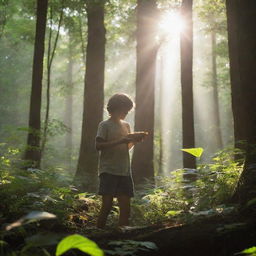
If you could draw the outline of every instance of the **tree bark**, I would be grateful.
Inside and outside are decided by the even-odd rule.
[[[84,100],[84,107],[82,129],[82,135],[77,170],[75,180],[80,182],[85,189],[90,192],[95,192],[97,185],[97,177],[98,153],[95,148],[95,139],[99,122],[103,119],[104,91],[105,42],[104,11],[105,1],[86,1],[88,21],[88,40],[86,52],[86,70],[85,77]]]
[[[137,3],[137,54],[136,77],[136,97],[135,101],[136,105],[135,114],[135,131],[146,131],[150,133],[143,143],[135,144],[132,162],[132,169],[134,181],[136,186],[140,186],[148,179],[154,182],[153,150],[154,138],[154,104],[155,82],[155,75],[156,61],[157,47],[155,37],[155,27],[154,23],[156,19],[156,0],[138,0]]]
[[[218,95],[218,81],[217,76],[216,49],[216,33],[215,31],[211,31],[211,35],[212,59],[212,79],[213,99],[213,116],[214,124],[213,122],[214,127],[214,131],[215,137],[214,141],[216,146],[217,151],[218,150],[222,149],[223,146],[221,133],[220,122],[219,100]]]
[[[226,0],[227,8],[229,44],[230,64],[231,71],[232,105],[235,124],[235,138],[237,143],[239,138],[245,140],[244,148],[245,150],[245,162],[244,169],[242,173],[236,190],[233,199],[242,203],[256,197],[255,187],[256,185],[256,130],[256,101],[256,89],[255,85],[256,77],[255,67],[256,63],[256,30],[254,25],[256,21],[256,2],[252,0],[244,1],[240,0],[238,1]]]
[[[184,30],[181,35],[181,41],[180,45],[181,47],[181,81],[182,103],[182,126],[183,144],[183,148],[195,148],[194,122],[193,99],[193,35],[193,29],[192,12],[193,0],[183,0],[181,8],[181,13],[183,17],[186,22],[186,26]],[[183,168],[196,168],[196,161],[195,157],[183,151]]]
[[[164,175],[163,156],[163,127],[162,123],[163,123],[162,117],[163,109],[163,75],[161,72],[159,79],[159,115],[158,119],[159,141],[159,154],[158,171],[157,175],[160,176],[160,175]],[[160,55],[159,66],[160,66],[159,71],[163,69],[164,66],[163,57],[164,56]]]
[[[60,29],[63,17],[63,0],[62,2],[60,14],[56,36],[54,40],[53,48],[52,45],[52,38],[53,32],[52,28],[53,18],[53,11],[51,6],[50,9],[50,22],[49,37],[48,42],[47,63],[47,79],[46,85],[47,83],[46,92],[46,106],[44,124],[42,136],[41,151],[42,157],[44,152],[45,146],[47,139],[48,128],[49,124],[50,104],[50,97],[51,81],[51,77],[52,65],[56,50],[58,40],[60,32]]]
[[[226,0],[226,5],[227,15],[228,35],[229,56],[230,62],[230,74],[232,97],[232,106],[234,125],[234,132],[235,146],[236,148],[245,149],[245,145],[243,143],[246,139],[246,117],[247,115],[243,101],[244,99],[243,92],[241,86],[242,81],[241,80],[240,63],[239,65],[240,60],[239,51],[240,53],[239,38],[239,18],[240,12],[238,2],[230,1]]]
[[[73,53],[72,46],[73,48],[72,41],[72,36],[70,32],[69,33],[69,46],[67,76],[67,85],[66,98],[65,119],[65,123],[69,130],[66,134],[65,144],[66,152],[67,169],[71,170],[72,156],[72,148],[73,140],[72,136],[73,130],[72,132],[73,120],[73,63]]]
[[[37,13],[36,30],[34,52],[33,64],[32,79],[32,88],[30,100],[29,125],[29,130],[27,140],[27,145],[25,153],[24,159],[28,161],[26,166],[31,167],[40,167],[41,156],[40,145],[41,116],[41,104],[42,86],[43,68],[44,48],[45,34],[47,14],[48,0],[37,0]]]

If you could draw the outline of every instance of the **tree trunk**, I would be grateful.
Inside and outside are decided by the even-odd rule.
[[[242,82],[241,79],[241,72],[239,72],[240,66],[240,60],[239,54],[241,50],[239,44],[239,39],[238,35],[239,29],[239,17],[240,13],[239,6],[238,2],[230,1],[226,0],[227,19],[228,31],[228,44],[229,48],[230,70],[230,74],[232,97],[232,106],[234,125],[234,134],[235,146],[236,148],[245,149],[245,146],[240,142],[245,142],[246,138],[246,115],[247,115],[243,101],[245,99],[243,93],[241,86]]]
[[[193,99],[193,44],[193,29],[192,12],[193,0],[183,0],[181,8],[181,13],[186,22],[186,26],[184,30],[181,35],[181,81],[182,103],[182,126],[183,144],[183,148],[191,148],[195,147],[194,122]],[[195,157],[183,151],[183,168],[196,168],[196,161]]]
[[[164,175],[163,160],[163,124],[162,126],[163,120],[163,115],[162,117],[163,109],[163,81],[164,83],[163,78],[164,74],[160,72],[159,85],[159,110],[158,115],[159,115],[158,119],[159,139],[159,158],[158,169],[159,167],[158,174],[156,175],[161,176],[159,175]],[[164,64],[162,55],[160,55],[159,66],[160,66],[159,71],[163,70]]]
[[[156,0],[138,0],[137,4],[137,55],[136,78],[136,97],[135,101],[136,105],[135,116],[135,131],[146,131],[150,133],[143,143],[140,143],[135,146],[132,161],[132,169],[134,181],[136,186],[142,185],[146,179],[154,181],[153,151],[154,133],[154,104],[155,82],[155,72],[157,47],[155,37],[155,27],[154,23],[156,19]]]
[[[46,142],[47,140],[47,136],[49,123],[50,103],[50,99],[51,79],[51,75],[52,65],[56,50],[58,40],[60,32],[60,29],[63,17],[63,0],[62,3],[58,25],[56,36],[54,40],[53,48],[52,46],[53,28],[52,30],[53,16],[53,11],[51,6],[50,9],[50,22],[49,37],[48,42],[47,63],[47,77],[46,82],[47,86],[46,91],[46,106],[44,124],[42,136],[41,151],[41,155],[43,156],[44,151]]]
[[[32,79],[32,88],[30,102],[29,125],[29,130],[27,140],[27,145],[25,153],[24,159],[28,161],[27,166],[35,167],[39,167],[41,159],[40,144],[41,117],[41,104],[42,86],[43,68],[44,48],[45,34],[47,14],[48,0],[37,0],[37,13],[36,30],[34,52],[33,64]]]
[[[218,93],[218,85],[217,72],[217,68],[216,57],[217,59],[216,52],[216,33],[215,31],[211,31],[211,36],[212,56],[212,79],[213,99],[213,116],[214,124],[213,122],[214,127],[215,141],[216,149],[218,150],[222,149],[223,146],[221,133],[220,122],[219,100]]]
[[[246,158],[244,168],[235,193],[233,198],[241,203],[245,203],[246,201],[256,197],[256,193],[255,189],[256,183],[256,152],[255,148],[256,140],[256,101],[256,86],[255,88],[256,74],[255,70],[256,62],[256,30],[254,25],[256,21],[256,3],[254,0],[242,1],[243,0],[238,1],[226,0],[227,8],[228,24],[229,46],[232,92],[232,105],[235,123],[235,140],[241,139],[245,140]]]
[[[69,130],[66,134],[65,146],[66,150],[66,156],[67,168],[71,171],[72,153],[72,146],[73,142],[72,137],[72,127],[73,123],[72,119],[73,115],[73,65],[72,36],[70,32],[69,33],[69,53],[68,58],[67,79],[67,83],[66,100],[65,119],[65,123]]]
[[[88,41],[86,53],[86,69],[85,78],[84,101],[84,106],[80,152],[78,162],[77,170],[75,179],[81,182],[83,187],[90,192],[95,192],[97,185],[97,177],[98,153],[95,148],[95,139],[99,122],[102,120],[103,116],[104,94],[104,81],[105,49],[105,40],[104,13],[104,7],[105,1],[86,1],[88,21]]]

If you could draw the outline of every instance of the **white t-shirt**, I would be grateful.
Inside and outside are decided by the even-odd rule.
[[[130,176],[130,162],[128,145],[124,143],[108,148],[100,150],[99,169],[99,174],[104,173],[108,173],[116,175],[126,176]],[[103,121],[99,124],[96,138],[99,137],[107,141],[117,140],[122,138],[126,136],[130,131],[130,127],[128,123],[120,119],[120,123],[115,122],[110,119],[107,120]]]

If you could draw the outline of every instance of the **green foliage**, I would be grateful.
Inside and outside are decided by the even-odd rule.
[[[8,131],[8,127],[20,126],[25,125],[24,121],[26,122],[27,118],[28,102],[27,102],[31,77],[31,66],[33,54],[34,29],[35,21],[33,16],[28,14],[28,8],[24,4],[25,1],[1,1],[0,8],[1,15],[0,22],[0,89],[1,92],[0,97],[0,109],[1,113],[0,122],[1,123],[0,134],[1,138],[6,138]]]
[[[256,254],[256,247],[252,247],[247,249],[246,249],[241,252],[244,254],[249,254],[253,256],[255,256]]]
[[[51,137],[58,135],[62,135],[66,133],[66,132],[70,132],[70,128],[68,128],[62,121],[55,119],[53,119],[49,121],[48,128],[48,135]]]
[[[206,0],[202,1],[198,1],[196,5],[196,9],[198,12],[199,16],[204,22],[208,23],[207,30],[224,31],[226,30],[226,14],[225,1],[223,0]]]
[[[244,254],[252,256],[256,256],[256,248],[254,245],[253,247],[246,249],[245,249],[242,251],[238,253],[235,253],[235,255],[239,255]]]
[[[47,255],[47,247],[57,243],[61,236],[53,233],[45,232],[52,240],[42,238],[45,233],[37,232],[37,227],[43,218],[56,215],[62,226],[75,231],[84,231],[87,226],[95,225],[95,220],[100,208],[100,201],[98,196],[79,192],[72,185],[72,177],[61,168],[51,168],[43,170],[35,169],[21,170],[17,166],[20,151],[3,143],[0,146],[2,154],[0,161],[0,182],[1,220],[5,223],[13,223],[5,226],[9,231],[2,231],[2,241],[5,241],[6,232],[21,234],[25,239],[25,243],[20,247],[26,255],[35,250],[38,255]],[[132,225],[146,225],[166,221],[176,223],[190,216],[216,214],[225,210],[225,206],[221,206],[233,191],[242,168],[242,164],[233,161],[234,153],[240,153],[230,148],[217,154],[213,159],[213,163],[201,166],[198,170],[176,170],[167,177],[157,177],[157,188],[149,187],[140,193],[132,202]],[[150,245],[139,242],[134,242],[127,241],[120,245],[120,241],[107,253],[115,255],[136,255],[136,251],[149,249]],[[119,208],[115,205],[107,223],[112,226],[116,224]],[[10,246],[3,242],[1,246],[7,250]],[[66,243],[65,248],[70,248],[75,245],[70,243],[68,247]],[[227,225],[224,229],[231,229]],[[48,215],[47,211],[53,215]],[[254,204],[253,200],[250,204]]]
[[[240,175],[242,171],[243,165],[242,161],[235,161],[233,157],[237,154],[241,154],[240,150],[231,148],[226,148],[218,153],[213,159],[213,163],[206,165],[202,165],[199,170],[200,178],[196,182],[196,186],[198,187],[198,191],[196,193],[197,200],[196,207],[201,209],[204,208],[217,205],[227,201],[227,200],[233,193]]]
[[[196,215],[200,215],[214,214],[225,211],[225,206],[222,206],[232,194],[235,188],[243,167],[242,163],[234,161],[234,155],[240,153],[237,149],[228,148],[215,155],[211,164],[203,165],[198,168],[198,170],[182,169],[174,171],[167,177],[157,177],[157,187],[154,189],[149,190],[149,189],[143,191],[144,196],[136,198],[133,203],[133,218],[135,223],[137,222],[141,224],[151,223],[155,223],[166,220],[172,220],[174,221],[184,216],[188,213]],[[199,214],[197,214],[197,211],[202,211],[205,210]]]
[[[189,202],[185,195],[181,185],[181,181],[182,177],[180,172],[176,172],[173,176],[169,177],[157,177],[158,181],[158,187],[152,190],[147,189],[143,191],[144,196],[141,198],[140,196],[136,198],[133,203],[133,215],[132,220],[141,224],[153,223],[157,223],[166,220],[173,219],[173,216],[177,216],[188,209]]]
[[[17,167],[21,162],[19,159],[19,150],[2,143],[0,146],[0,150],[3,154],[0,158],[0,198],[1,204],[0,208],[6,222],[13,221],[27,213],[33,211],[46,211],[54,213],[66,226],[76,226],[76,221],[78,225],[91,221],[92,217],[87,214],[89,210],[95,214],[98,212],[99,204],[99,200],[95,196],[84,193],[85,194],[80,194],[75,188],[71,186],[73,177],[61,168],[50,168],[45,170],[33,169],[22,170]]]
[[[104,254],[102,250],[98,247],[96,243],[87,238],[84,237],[80,235],[74,234],[76,235],[71,235],[61,240],[57,247],[56,254],[56,256],[59,256],[63,254],[67,251],[71,249],[79,249],[79,250],[88,254],[92,256],[103,256]]]
[[[2,248],[4,255],[24,255],[28,256],[33,255],[50,255],[47,248],[56,245],[63,235],[60,231],[64,228],[74,231],[82,229],[87,225],[95,224],[95,217],[99,210],[99,200],[97,196],[86,193],[81,193],[72,186],[72,177],[65,172],[62,168],[53,168],[44,170],[36,169],[30,169],[24,170],[18,168],[19,161],[19,150],[9,146],[5,143],[0,143],[0,150],[2,154],[0,158],[0,219],[2,223],[6,223],[5,228],[0,231],[2,241],[0,244],[0,253]],[[11,235],[24,237],[24,243],[16,246],[9,244],[4,240]],[[50,232],[46,230],[51,228],[51,226],[57,223],[61,223],[62,229],[57,233]],[[48,222],[48,228],[43,223]],[[54,220],[55,216],[58,219]]]

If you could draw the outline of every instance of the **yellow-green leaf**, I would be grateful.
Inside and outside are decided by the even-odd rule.
[[[80,235],[76,234],[74,234],[66,237],[60,241],[57,247],[56,252],[56,256],[60,256],[61,255],[67,251],[71,249],[79,249],[79,250],[88,254],[92,256],[102,256],[104,255],[103,250],[100,249],[96,243],[89,239]]]
[[[250,248],[249,248],[242,251],[243,254],[251,254],[255,255],[256,253],[256,247],[255,246]]]
[[[204,149],[200,147],[198,148],[191,148],[181,149],[181,150],[190,154],[196,157],[200,157],[202,154],[204,150],[202,150]]]

